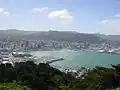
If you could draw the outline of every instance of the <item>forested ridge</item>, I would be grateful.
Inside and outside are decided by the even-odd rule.
[[[101,43],[105,41],[105,40],[95,35],[85,33],[81,33],[69,31],[30,31],[14,30],[0,30],[0,40],[4,40],[3,41],[7,39],[8,40],[49,40],[62,41],[77,42],[82,42],[80,43],[86,42],[93,43],[97,44],[95,43]]]
[[[120,45],[120,35],[107,35],[96,33],[91,34],[89,33],[81,33],[73,31],[51,31],[53,30],[45,31],[34,31],[36,30],[30,31],[19,30],[13,29],[9,29],[7,30],[0,30],[0,39],[1,41],[10,40],[49,40],[62,41],[77,42],[82,43],[87,42],[91,44],[107,43],[109,44]]]
[[[0,90],[118,90],[120,89],[115,89],[120,87],[120,64],[118,65],[112,65],[112,68],[98,67],[96,67],[90,71],[88,73],[84,80],[77,79],[73,76],[68,73],[67,74],[56,69],[47,64],[41,63],[38,65],[35,64],[31,61],[28,61],[24,62],[16,63],[14,67],[10,64],[0,64]]]

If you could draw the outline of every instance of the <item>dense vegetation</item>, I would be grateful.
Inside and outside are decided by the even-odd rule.
[[[12,83],[14,79],[19,84],[21,85],[19,86],[26,86],[34,90],[57,90],[61,87],[70,87],[70,83],[72,78],[74,78],[58,70],[51,67],[47,64],[40,63],[39,65],[34,64],[32,61],[26,61],[28,62],[24,62],[16,63],[14,67],[10,64],[1,64],[0,67],[0,82],[1,84],[5,83],[9,83],[7,85],[10,83]]]
[[[26,86],[21,85],[15,81],[11,82],[13,83],[4,83],[0,84],[0,90],[32,90]]]
[[[24,62],[16,63],[14,67],[10,64],[1,64],[0,67],[0,90],[118,90],[120,89],[115,89],[120,87],[120,65],[112,65],[112,68],[96,67],[93,70],[89,71],[88,76],[86,76],[84,80],[75,79],[74,77],[69,74],[66,74],[56,69],[51,67],[47,64],[40,63],[39,65],[34,64],[32,61],[26,61],[28,62]]]

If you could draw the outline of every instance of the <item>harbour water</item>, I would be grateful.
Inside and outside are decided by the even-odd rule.
[[[63,49],[65,50],[53,51],[38,51],[32,52],[32,54],[38,57],[46,56],[50,56],[59,57],[65,59],[62,61],[58,61],[51,64],[51,65],[60,66],[58,67],[68,68],[66,67],[74,69],[82,67],[93,68],[96,66],[100,66],[109,67],[112,65],[110,64],[120,64],[120,55],[116,55],[101,53],[94,52],[88,51],[79,51],[69,50]]]

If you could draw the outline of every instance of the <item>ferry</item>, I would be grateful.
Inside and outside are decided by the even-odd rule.
[[[104,53],[106,51],[104,50],[99,50],[96,52],[100,53]]]

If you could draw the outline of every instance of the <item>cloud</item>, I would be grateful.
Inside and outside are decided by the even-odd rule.
[[[101,21],[102,24],[106,24],[108,21],[109,20],[105,20]]]
[[[4,11],[4,9],[2,8],[0,8],[0,13]]]
[[[113,34],[120,34],[120,13],[119,13],[112,15],[112,18],[110,19],[103,20],[99,22],[100,26],[99,28],[102,28],[105,32]]]
[[[108,20],[108,21],[105,25],[107,28],[112,29],[114,30],[112,31],[116,30],[114,31],[120,31],[120,19],[111,19],[113,20]]]
[[[114,34],[118,34],[119,33],[120,35],[120,19],[112,19],[108,20],[103,20],[101,26],[102,24],[101,28],[102,26],[104,30],[107,30],[105,31],[112,34],[116,33]]]
[[[0,13],[1,13],[6,16],[9,16],[10,14],[10,12],[6,12],[3,8],[0,8]]]
[[[3,12],[3,13],[5,16],[9,16],[10,14],[10,12]]]
[[[42,12],[48,9],[48,7],[44,7],[42,8],[33,8],[32,11],[35,12]]]
[[[116,15],[113,16],[115,17],[120,17],[120,14],[116,14]]]
[[[50,12],[48,15],[48,19],[60,22],[66,24],[72,23],[73,21],[73,16],[71,16],[69,12],[65,9],[61,10],[59,10]]]

